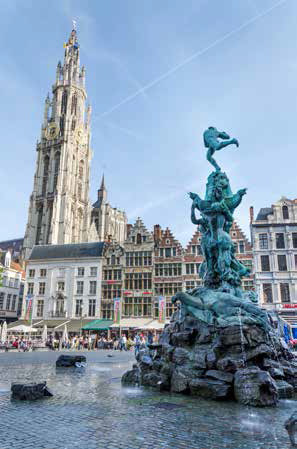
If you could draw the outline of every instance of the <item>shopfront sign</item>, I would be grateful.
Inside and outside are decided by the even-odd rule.
[[[287,303],[289,304],[282,304],[282,308],[297,308],[297,304],[293,304]]]

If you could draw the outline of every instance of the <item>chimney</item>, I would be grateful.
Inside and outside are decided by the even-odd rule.
[[[157,242],[161,240],[162,230],[161,231],[161,227],[158,223],[157,225],[154,225],[154,238],[155,242]]]
[[[251,224],[254,220],[254,209],[252,205],[249,210],[250,212],[250,222]]]
[[[127,238],[128,238],[131,232],[132,228],[132,224],[127,224],[126,226],[126,230]]]

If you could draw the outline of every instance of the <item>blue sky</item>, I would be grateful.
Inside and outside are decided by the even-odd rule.
[[[96,192],[104,170],[110,204],[126,211],[131,223],[140,215],[149,229],[158,222],[162,227],[169,226],[184,245],[196,229],[190,222],[190,200],[186,197],[189,190],[204,194],[206,179],[212,168],[205,158],[202,133],[210,124],[225,130],[240,141],[239,150],[232,146],[217,154],[217,160],[229,176],[233,191],[248,186],[248,193],[237,211],[236,220],[249,233],[249,206],[253,205],[257,211],[282,197],[296,198],[297,60],[297,2],[293,0],[130,0],[88,1],[0,0],[1,178],[1,204],[0,241],[24,235],[36,161],[35,143],[39,139],[45,97],[55,79],[56,64],[63,56],[63,43],[71,32],[71,19],[76,18],[81,49],[81,62],[86,65],[88,98],[92,106],[92,146],[94,155],[91,167],[91,200],[95,202]]]

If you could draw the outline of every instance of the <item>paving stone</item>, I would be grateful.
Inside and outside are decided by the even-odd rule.
[[[231,402],[215,403],[202,399],[166,393],[160,394],[149,389],[122,387],[120,380],[122,373],[133,366],[134,358],[132,353],[115,353],[113,358],[107,358],[108,351],[86,352],[87,366],[85,372],[58,372],[54,366],[59,352],[9,353],[0,353],[0,405],[1,427],[5,432],[1,431],[0,449],[189,449],[285,449],[290,447],[288,437],[283,426],[284,421],[290,416],[296,407],[293,401],[282,401],[278,407],[273,409],[251,409]],[[46,401],[31,403],[13,403],[10,399],[10,382],[35,382],[45,379],[54,396]],[[159,402],[173,405],[163,408],[158,407]]]

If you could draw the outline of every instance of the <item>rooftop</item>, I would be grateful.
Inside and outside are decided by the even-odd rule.
[[[101,257],[103,254],[104,242],[94,242],[92,243],[64,244],[65,245],[40,245],[34,246],[31,254],[28,260],[54,259],[68,259],[88,257]]]

